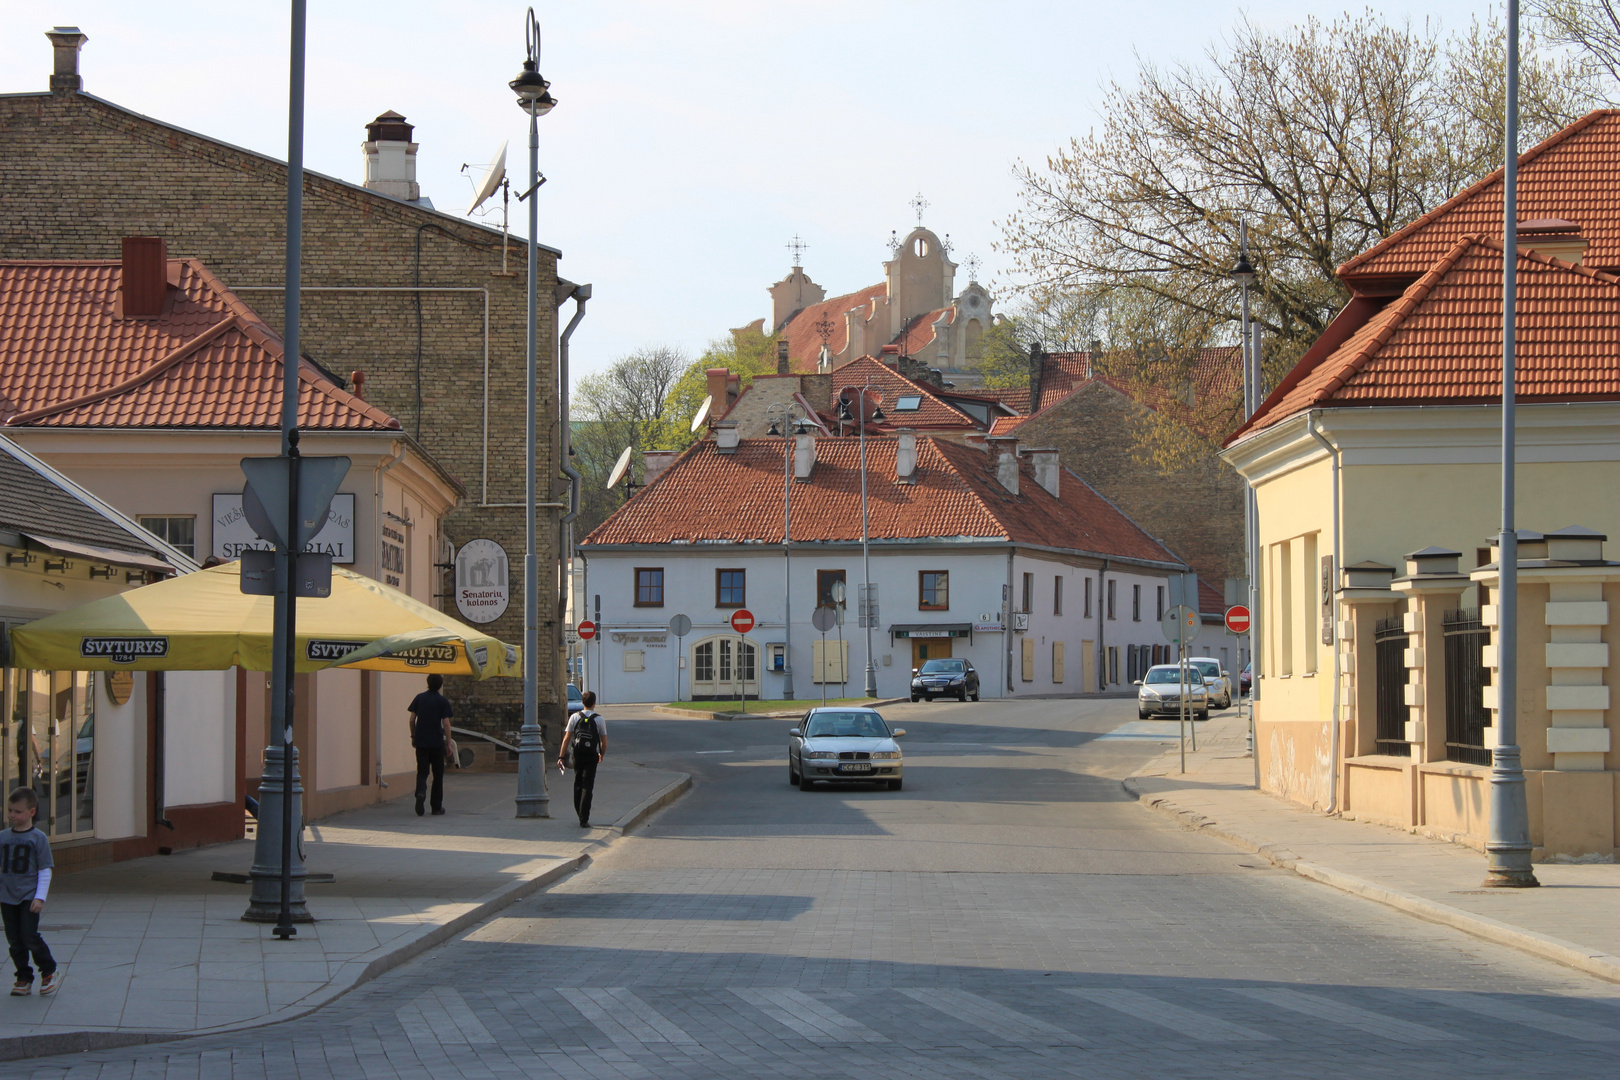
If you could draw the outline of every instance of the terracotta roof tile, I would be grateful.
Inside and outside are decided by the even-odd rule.
[[[881,403],[886,419],[877,429],[890,430],[900,427],[908,427],[920,430],[970,430],[979,427],[973,418],[939,397],[930,385],[907,378],[881,362],[870,357],[861,357],[832,371],[832,393],[835,400],[844,388],[871,386],[882,393]],[[900,411],[897,406],[901,397],[915,396],[919,398],[919,407],[915,410]]]
[[[835,357],[848,347],[848,328],[844,315],[852,309],[860,308],[864,317],[870,315],[873,303],[887,297],[887,283],[879,283],[854,293],[834,297],[802,309],[790,317],[777,331],[789,341],[789,356],[796,370],[814,371],[823,341],[815,325],[825,317],[831,321],[832,327],[827,345]]]
[[[0,422],[10,426],[220,427],[275,428],[280,422],[282,339],[196,259],[170,261],[171,288],[164,315],[153,319],[124,319],[116,315],[122,269],[119,262],[0,261]],[[305,361],[301,374],[300,425],[311,429],[397,430],[398,420],[340,388]]]
[[[1080,479],[1065,471],[1057,499],[1036,484],[1030,464],[1023,462],[1019,496],[1010,495],[996,483],[984,451],[944,440],[919,437],[917,483],[901,484],[895,478],[896,437],[867,437],[870,535],[876,542],[935,539],[1005,540],[1152,563],[1179,565],[1180,561]],[[778,543],[782,542],[783,448],[780,439],[742,440],[734,454],[721,454],[710,439],[696,444],[582,542],[583,547],[632,544]],[[793,540],[803,542],[859,542],[861,534],[859,439],[831,438],[817,440],[817,460],[809,483],[794,483]]]
[[[913,356],[934,341],[936,337],[934,325],[942,319],[949,325],[955,320],[955,307],[944,307],[916,316],[908,322],[898,337],[891,344],[898,345],[900,354],[906,356]]]
[[[1369,317],[1348,307],[1339,319],[1365,318],[1338,346],[1315,358],[1309,352],[1230,441],[1313,408],[1333,405],[1497,403],[1501,394],[1502,248],[1497,240],[1462,237],[1397,298]],[[1620,278],[1532,253],[1519,255],[1516,348],[1516,395],[1521,402],[1620,399]]]
[[[1620,188],[1613,182],[1620,171],[1620,110],[1600,110],[1589,114],[1520,156],[1517,203],[1520,221],[1560,217],[1580,225],[1589,245],[1582,263],[1604,270],[1620,269]],[[1409,280],[1425,273],[1462,235],[1501,236],[1503,219],[1502,173],[1499,169],[1338,268],[1340,276],[1354,289],[1372,284],[1376,279]]]

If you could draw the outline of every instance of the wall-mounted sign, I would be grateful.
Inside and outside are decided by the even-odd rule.
[[[128,702],[132,693],[134,682],[133,673],[128,671],[114,671],[105,673],[104,680],[107,694],[112,703],[120,706]]]
[[[243,550],[273,550],[274,545],[258,537],[248,523],[243,508],[242,493],[213,493],[212,555],[224,561],[239,559]],[[329,509],[327,522],[305,547],[305,551],[331,555],[335,564],[351,564],[355,563],[355,494],[338,492],[333,498]]]
[[[472,540],[460,548],[455,561],[455,598],[459,613],[473,624],[487,624],[501,617],[508,607],[510,595],[507,552],[494,540],[480,538]]]

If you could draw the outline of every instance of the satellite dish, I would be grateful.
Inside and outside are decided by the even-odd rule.
[[[479,184],[472,204],[468,211],[469,216],[473,213],[498,190],[505,177],[505,162],[508,142],[503,142],[494,161],[489,167]]]
[[[630,463],[633,447],[628,445],[621,454],[612,470],[606,485],[606,489],[612,489],[623,478],[627,471]]]
[[[705,396],[692,421],[690,430],[695,433],[703,424],[707,418],[713,403],[713,395]]]

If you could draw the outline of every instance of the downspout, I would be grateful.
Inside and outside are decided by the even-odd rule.
[[[393,456],[387,461],[380,459],[374,470],[373,536],[374,544],[372,571],[376,575],[380,569],[381,523],[383,515],[381,504],[381,488],[383,476],[402,461],[406,453],[406,444],[401,440],[392,444]],[[375,749],[374,778],[380,788],[386,788],[388,783],[384,779],[382,719],[382,708],[379,678],[378,692],[372,695],[372,736]],[[363,677],[372,678],[372,673],[364,673]]]
[[[1004,669],[1006,676],[1006,690],[1009,696],[1015,693],[1013,670],[1013,621],[1012,614],[1014,609],[1013,598],[1014,565],[1015,547],[1010,545],[1008,551],[1007,574],[1004,607],[1006,612]]]
[[[153,672],[153,695],[155,699],[153,712],[154,742],[154,780],[153,785],[154,823],[172,831],[176,828],[166,816],[166,671]]]
[[[1329,625],[1333,662],[1332,711],[1330,725],[1329,799],[1326,814],[1337,813],[1341,717],[1341,691],[1340,652],[1337,641],[1337,627]],[[1338,451],[1325,439],[1316,426],[1319,410],[1313,410],[1307,414],[1307,431],[1330,455],[1332,482],[1333,573],[1329,585],[1337,580],[1342,564],[1340,521],[1340,461]],[[1335,621],[1338,607],[1335,603],[1330,605],[1330,614]]]
[[[560,447],[561,472],[570,482],[569,509],[559,520],[559,596],[564,610],[559,622],[566,620],[566,599],[572,584],[571,568],[574,555],[574,523],[580,512],[582,476],[572,465],[570,406],[569,397],[569,351],[571,335],[584,317],[586,303],[591,297],[592,285],[574,285],[567,297],[560,298],[558,306],[570,296],[576,301],[576,311],[559,336],[558,370],[559,386]],[[582,684],[584,680],[582,671],[578,678]]]
[[[1098,578],[1097,611],[1098,624],[1097,669],[1099,675],[1098,692],[1104,692],[1108,684],[1106,661],[1106,644],[1105,640],[1106,626],[1106,574],[1110,567],[1109,560],[1103,559]]]

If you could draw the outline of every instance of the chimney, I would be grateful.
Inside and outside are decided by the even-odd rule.
[[[735,454],[740,440],[737,422],[733,421],[722,421],[714,425],[716,449],[719,454]]]
[[[1031,459],[1036,482],[1056,499],[1060,496],[1060,479],[1059,452],[1056,448],[1032,448],[1025,451]]]
[[[661,475],[665,472],[679,454],[677,450],[649,450],[644,452],[644,464],[643,487],[650,485]]]
[[[794,435],[793,465],[794,469],[794,478],[796,482],[806,482],[810,481],[816,460],[816,440],[815,435],[807,433]]]
[[[54,70],[49,82],[50,92],[62,94],[76,92],[82,89],[82,79],[79,73],[79,52],[88,39],[76,26],[55,27],[46,33],[54,51]]]
[[[1029,399],[1028,413],[1032,414],[1038,409],[1039,405],[1045,355],[1042,350],[1039,342],[1032,342],[1030,346],[1027,364],[1028,371]]]
[[[162,237],[132,236],[122,239],[122,267],[120,285],[121,315],[125,318],[155,318],[162,314],[167,291],[167,259],[166,242]]]
[[[711,418],[719,418],[724,416],[728,410],[727,388],[728,384],[728,369],[722,367],[706,369],[706,393],[712,400],[710,414]]]
[[[360,370],[351,371],[351,382],[353,395],[361,400],[364,400],[364,385],[366,380],[366,376],[364,372]]]
[[[412,141],[413,126],[401,115],[391,110],[380,115],[367,126],[367,141],[362,144],[365,157],[365,188],[391,197],[410,202],[420,201],[420,190],[416,180],[416,154],[419,146]]]
[[[789,357],[789,343],[785,337],[780,337],[776,342],[776,373],[780,375],[788,375],[790,370]]]
[[[915,430],[910,428],[897,428],[896,476],[899,483],[910,485],[916,483],[918,457]]]
[[[1559,218],[1548,218],[1520,222],[1517,232],[1517,248],[1520,253],[1532,252],[1576,264],[1581,262],[1588,245],[1579,224]]]
[[[992,467],[996,480],[1005,490],[1014,495],[1019,494],[1019,465],[1017,455],[1017,436],[986,436],[984,440],[989,452]]]

